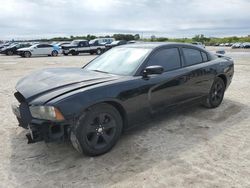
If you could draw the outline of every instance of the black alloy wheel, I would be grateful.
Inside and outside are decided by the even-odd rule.
[[[116,108],[111,105],[105,103],[101,103],[93,106],[87,109],[79,118],[75,126],[73,131],[71,131],[70,139],[75,149],[86,154],[90,156],[94,156],[103,154],[109,151],[118,141],[122,131],[123,122],[121,116],[119,112]]]
[[[92,123],[87,125],[86,134],[86,140],[89,145],[95,149],[100,149],[108,146],[110,143],[115,134],[116,129],[115,120],[112,116],[112,115],[105,113],[101,113],[94,117],[93,116]]]
[[[209,96],[208,96],[206,101],[205,104],[206,107],[213,108],[217,107],[221,104],[224,97],[225,87],[224,81],[219,77],[217,77],[214,82],[210,90]]]

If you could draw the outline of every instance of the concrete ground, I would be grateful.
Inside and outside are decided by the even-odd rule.
[[[0,56],[0,115],[1,119],[0,130],[0,187],[79,187],[164,187],[250,187],[250,55],[250,50],[233,50],[225,47],[228,56],[234,57],[235,63],[235,73],[232,84],[226,92],[224,101],[221,106],[215,109],[207,109],[197,105],[187,108],[179,108],[161,115],[148,123],[144,123],[139,127],[124,134],[118,144],[109,153],[95,158],[82,155],[76,152],[68,142],[60,144],[54,143],[46,145],[42,142],[28,145],[25,136],[26,131],[18,127],[17,121],[11,111],[11,103],[15,100],[13,96],[15,84],[22,77],[36,70],[51,67],[79,67],[96,57],[91,55],[50,57],[21,58],[17,56]],[[207,48],[214,51],[218,48]]]

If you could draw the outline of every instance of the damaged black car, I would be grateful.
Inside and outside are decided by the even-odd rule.
[[[52,68],[39,71],[23,78],[17,83],[14,95],[18,102],[12,106],[13,111],[18,120],[20,126],[28,130],[27,136],[29,144],[40,141],[50,142],[70,139],[75,149],[90,156],[94,156],[106,153],[117,143],[122,132],[136,124],[146,117],[168,107],[191,100],[198,100],[205,106],[211,108],[218,107],[222,102],[225,91],[230,84],[234,73],[234,63],[232,59],[221,55],[217,56],[197,46],[180,43],[139,43],[116,47],[97,57],[82,68]]]

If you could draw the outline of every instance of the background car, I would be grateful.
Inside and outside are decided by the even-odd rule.
[[[127,41],[123,40],[116,40],[118,41],[114,41],[110,44],[106,44],[106,46],[105,44],[106,50],[108,50],[116,46],[124,45],[127,44]]]
[[[16,43],[18,44],[14,44],[6,47],[1,51],[2,54],[11,55],[18,54],[17,51],[17,50],[21,48],[29,47],[32,45],[29,43]]]
[[[230,47],[233,48],[241,48],[242,47],[242,43],[235,43]]]
[[[116,40],[113,38],[95,38],[97,39],[90,40],[89,43],[91,45],[103,45],[112,43],[112,42]]]
[[[245,48],[250,48],[250,42],[246,42],[242,44],[242,47]]]
[[[57,56],[59,52],[58,49],[59,48],[52,45],[48,44],[36,44],[27,48],[22,48],[17,50],[19,55],[23,57],[28,57],[40,55]]]
[[[92,54],[97,53],[95,54],[100,55],[104,50],[105,52],[105,46],[98,43],[98,39],[96,42],[90,43],[89,41],[85,40],[75,40],[70,43],[71,44],[63,45],[62,46],[62,53],[67,56],[67,55],[71,54],[72,55],[79,55],[81,53],[88,53]]]
[[[192,44],[198,46],[202,48],[205,48],[205,45],[200,42],[192,42]]]

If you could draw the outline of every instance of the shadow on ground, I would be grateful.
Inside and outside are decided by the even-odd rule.
[[[24,131],[17,134],[11,135],[11,143],[12,151],[9,170],[10,176],[18,182],[18,186],[33,187],[34,185],[44,187],[48,186],[53,187],[72,187],[81,185],[97,187],[109,186],[121,181],[124,181],[129,178],[145,171],[159,164],[162,160],[169,161],[178,160],[181,153],[191,149],[200,143],[209,141],[226,129],[231,127],[248,116],[244,111],[247,106],[230,100],[224,100],[223,104],[218,108],[214,109],[207,109],[197,105],[186,107],[182,106],[157,115],[152,120],[142,123],[135,129],[125,132],[119,142],[112,151],[104,155],[94,158],[78,154],[71,146],[70,143],[57,144],[55,143],[47,145],[43,143],[39,143],[28,145],[26,143]]]

